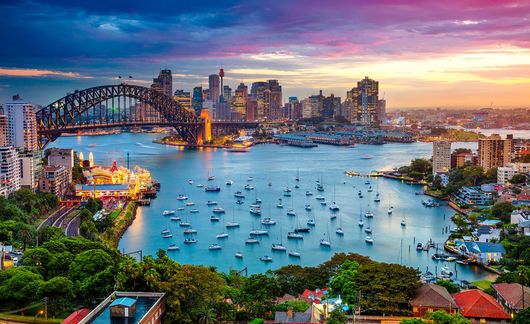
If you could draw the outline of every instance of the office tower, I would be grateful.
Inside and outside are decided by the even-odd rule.
[[[43,167],[42,177],[39,182],[39,190],[44,191],[50,192],[54,194],[59,197],[63,197],[67,191],[71,181],[70,172],[63,166],[56,166],[48,165]]]
[[[386,100],[384,99],[380,99],[379,101],[378,99],[377,110],[377,114],[376,112],[378,124],[380,125],[385,123],[386,121]]]
[[[37,129],[37,124],[35,112],[35,106],[32,104],[21,100],[17,94],[12,100],[4,104],[4,109],[8,119],[8,137],[9,145],[13,146],[20,150],[24,150],[33,151],[38,150]]]
[[[19,156],[17,151],[14,147],[10,146],[0,147],[0,192],[2,196],[6,197],[10,194],[20,189],[20,165]]]
[[[322,104],[322,114],[321,112],[322,117],[326,118],[327,119],[332,119],[336,116],[340,115],[341,103],[341,98],[339,97],[335,97],[333,93],[328,97],[323,97],[322,94],[322,90],[319,95],[322,96],[323,103]]]
[[[281,117],[282,113],[281,114],[282,100],[282,88],[278,81],[279,80],[268,80],[268,88],[270,92],[269,97],[269,107],[270,111],[267,117],[270,119],[277,119]]]
[[[183,90],[179,89],[177,89],[174,94],[173,99],[180,104],[180,106],[189,111],[192,111],[192,100],[190,92],[187,92]]]
[[[228,102],[232,100],[232,90],[230,86],[226,85],[224,85],[223,88],[223,96],[224,100]]]
[[[69,182],[73,181],[72,180],[72,169],[74,166],[74,151],[71,149],[52,148],[48,150],[48,166],[64,166],[69,173]]]
[[[215,103],[214,104],[219,102],[220,90],[220,82],[219,75],[215,74],[213,74],[209,76],[209,95],[208,99]]]
[[[297,120],[301,118],[302,118],[302,106],[297,97],[289,97],[289,100],[287,104],[287,115],[286,117],[291,120]]]
[[[432,156],[433,160],[433,174],[442,173],[448,172],[451,167],[451,142],[447,141],[434,141],[433,144],[433,152]]]
[[[195,87],[193,88],[193,92],[192,105],[196,115],[199,116],[202,110],[203,106],[203,91],[202,86],[198,86],[200,87]]]
[[[484,170],[488,170],[492,168],[504,166],[511,162],[512,140],[510,139],[503,139],[497,134],[492,134],[491,136],[485,139],[479,139],[478,148],[478,158],[479,164]]]
[[[243,116],[246,116],[247,96],[248,96],[248,88],[244,83],[240,83],[236,90],[235,91],[234,99],[233,101],[234,111],[240,113],[242,117]]]
[[[9,145],[9,141],[8,132],[9,127],[8,118],[4,113],[3,106],[0,105],[0,147]]]
[[[155,89],[165,94],[170,97],[171,97],[173,93],[172,88],[172,73],[170,69],[164,69],[159,72],[159,73],[158,77],[153,79],[153,83],[151,86],[152,89]]]
[[[347,92],[347,97],[348,105],[351,105],[351,122],[357,122],[363,125],[378,125],[377,116],[378,94],[378,81],[374,81],[366,76],[364,79],[358,82],[356,87]]]
[[[270,92],[268,89],[268,82],[254,82],[251,87],[251,93],[252,97],[256,99],[258,105],[257,108],[257,119],[263,119],[268,117],[270,113]]]
[[[250,96],[247,96],[246,105],[246,120],[249,122],[253,122],[257,120],[258,120],[258,102],[256,98],[255,99],[252,95],[248,95]]]

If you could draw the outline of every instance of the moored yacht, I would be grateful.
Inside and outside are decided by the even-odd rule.
[[[179,250],[179,247],[178,246],[174,244],[170,244],[167,249],[169,251]]]
[[[238,251],[238,252],[235,253],[235,257],[240,259],[243,258],[243,253]]]
[[[217,207],[213,208],[212,212],[218,214],[224,214],[225,212],[225,210],[221,207]]]
[[[248,233],[251,235],[260,236],[267,235],[269,234],[267,230],[255,229],[257,230],[252,230]]]
[[[227,222],[225,225],[226,228],[233,228],[241,226],[238,224],[240,223],[234,222]]]
[[[217,202],[215,201],[208,200],[207,203],[208,207],[209,206],[217,205]]]
[[[289,256],[299,258],[301,257],[301,253],[296,251],[291,250],[290,252],[289,250]]]
[[[250,213],[256,215],[261,215],[261,208],[259,207],[251,207],[249,210]]]
[[[272,219],[268,217],[266,218],[265,218],[261,220],[261,224],[266,225],[275,225],[276,223],[277,222]]]
[[[189,198],[183,194],[180,194],[177,196],[177,200],[186,200]]]
[[[366,218],[370,218],[374,217],[374,215],[372,211],[369,210],[365,212],[365,216]]]
[[[330,241],[325,239],[326,238],[322,238],[320,241],[320,245],[322,246],[329,247],[331,246],[331,242]]]
[[[245,241],[245,244],[257,244],[260,242],[256,239],[251,237],[249,238]]]
[[[261,256],[260,260],[267,263],[270,262],[272,262],[272,257],[266,255],[262,257]]]
[[[222,247],[218,244],[212,244],[209,246],[209,250],[220,250]]]
[[[242,193],[241,191],[238,191],[234,193],[234,197],[239,198],[245,198],[245,197]]]
[[[336,234],[341,236],[344,235],[344,231],[343,231],[342,227],[338,227],[336,230]]]
[[[311,226],[315,226],[316,224],[314,219],[308,219],[307,224],[307,225]]]
[[[228,238],[229,234],[228,236],[228,233],[224,232],[222,233],[221,233],[217,235],[216,236],[217,239]]]
[[[390,206],[387,211],[387,212],[389,215],[393,213],[393,208],[394,210],[393,206]]]
[[[193,238],[189,237],[191,238],[186,238],[184,241],[185,244],[193,244],[197,243],[197,240]]]
[[[226,183],[226,185],[231,186],[233,183],[233,181],[231,180],[227,180]]]
[[[332,202],[329,207],[330,210],[333,211],[338,211],[339,209],[338,205],[334,202]]]
[[[304,238],[303,235],[296,232],[288,232],[287,238],[288,237],[290,239],[302,239]]]
[[[286,247],[284,246],[280,243],[273,243],[271,247],[272,250],[275,251],[282,251],[282,252],[286,251]]]
[[[370,236],[366,236],[365,241],[365,242],[369,244],[373,244],[374,241],[372,237]]]
[[[305,195],[307,196],[311,196],[314,194],[310,191],[306,191]]]
[[[167,216],[175,214],[175,211],[173,210],[164,210],[162,214],[163,216]]]
[[[287,212],[287,215],[290,216],[296,216],[296,214],[294,210],[293,209],[289,209]]]

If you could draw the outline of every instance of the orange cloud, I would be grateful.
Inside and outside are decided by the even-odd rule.
[[[35,69],[6,68],[0,68],[0,76],[25,77],[46,77],[53,76],[69,78],[90,78],[92,77],[82,75],[78,73],[74,72],[68,72],[47,70]]]

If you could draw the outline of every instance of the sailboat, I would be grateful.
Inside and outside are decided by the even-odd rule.
[[[179,246],[178,246],[175,244],[170,244],[167,249],[169,251],[179,250]]]
[[[289,256],[297,258],[300,258],[301,257],[301,253],[296,251],[291,250],[290,252],[289,250]]]
[[[326,247],[330,247],[331,245],[331,243],[329,239],[329,230],[328,232],[328,236],[327,234],[328,239],[326,239],[326,235],[324,233],[324,237],[320,240],[320,245]]]
[[[332,212],[339,211],[339,208],[335,201],[335,185],[334,188],[333,201],[330,205],[329,208]]]
[[[235,228],[240,226],[238,222],[235,222],[234,218],[235,212],[234,213],[234,209],[233,207],[232,216],[232,220],[231,222],[227,222],[225,225],[226,228]]]
[[[341,225],[341,219],[339,215],[339,227],[337,227],[336,232],[336,234],[340,236],[344,235],[344,232]]]
[[[282,199],[283,198],[279,198],[279,201],[277,205],[275,206],[278,208],[283,208]]]
[[[295,179],[298,183],[300,181],[299,170],[298,168],[297,170],[297,174]]]
[[[366,236],[365,241],[365,242],[369,244],[373,244],[374,241],[372,237],[370,236]]]
[[[364,225],[364,223],[362,217],[362,210],[360,207],[360,213],[358,225],[362,228]]]

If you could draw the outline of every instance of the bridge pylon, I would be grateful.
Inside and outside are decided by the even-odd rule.
[[[212,140],[212,135],[211,128],[212,130],[211,122],[211,118],[210,113],[208,109],[202,109],[201,111],[200,118],[202,122],[202,125],[200,133],[198,137],[198,145],[201,145]]]

